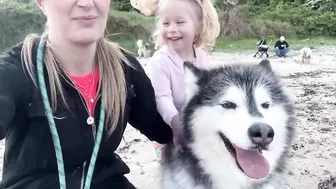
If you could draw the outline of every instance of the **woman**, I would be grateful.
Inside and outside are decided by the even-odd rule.
[[[143,69],[137,60],[106,40],[103,35],[106,27],[107,18],[111,0],[36,0],[36,3],[46,16],[48,29],[42,37],[30,35],[19,45],[0,56],[0,127],[6,130],[6,149],[4,157],[3,176],[0,188],[19,189],[83,189],[132,189],[136,188],[123,175],[130,172],[129,168],[114,152],[120,143],[127,122],[140,131],[150,139],[164,144],[172,138],[171,128],[165,124],[161,117],[157,112],[153,88]]]

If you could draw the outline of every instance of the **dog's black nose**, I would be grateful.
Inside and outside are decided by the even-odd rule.
[[[249,136],[253,143],[263,146],[265,146],[269,144],[273,141],[274,135],[274,130],[269,125],[262,123],[254,123],[248,130],[248,132]]]

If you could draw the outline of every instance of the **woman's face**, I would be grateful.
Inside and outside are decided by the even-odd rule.
[[[103,36],[106,26],[107,19],[110,6],[110,0],[35,0],[37,4],[47,17],[47,21],[49,30],[49,37],[55,40],[62,40],[80,45],[87,45],[96,42],[99,38]]]

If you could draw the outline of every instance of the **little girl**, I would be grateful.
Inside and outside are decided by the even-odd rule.
[[[184,93],[184,69],[183,65],[184,61],[192,62],[196,67],[207,69],[210,63],[210,57],[208,53],[214,45],[216,39],[219,34],[219,25],[218,16],[211,0],[160,0],[158,6],[157,17],[158,23],[157,30],[153,36],[156,48],[160,48],[154,54],[150,62],[150,76],[155,93],[158,110],[165,122],[178,132],[179,122],[178,115],[184,103],[185,94]],[[162,146],[156,142],[155,147],[160,163],[161,161],[161,152]]]

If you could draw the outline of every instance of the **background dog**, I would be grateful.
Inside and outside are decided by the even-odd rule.
[[[148,43],[144,43],[146,44],[144,45],[142,40],[138,40],[136,44],[137,44],[138,50],[138,56],[141,57],[147,58],[150,57],[151,50],[150,49],[150,45]]]
[[[312,54],[313,54],[311,49],[309,47],[305,47],[301,49],[300,52],[299,56],[300,58],[300,63],[305,64],[310,64],[311,62]]]
[[[229,65],[208,70],[201,70],[189,63],[185,63],[186,104],[182,113],[181,146],[181,150],[175,148],[173,143],[169,143],[164,150],[163,181],[163,189],[281,189],[285,188],[285,181],[282,176],[286,169],[287,154],[295,133],[295,116],[293,104],[285,93],[279,79],[274,73],[268,60],[263,60],[257,65]]]

